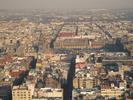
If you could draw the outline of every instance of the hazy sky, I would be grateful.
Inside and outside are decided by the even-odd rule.
[[[33,9],[44,9],[48,8],[53,9],[69,9],[84,8],[93,8],[91,9],[96,8],[133,8],[133,0],[0,0],[0,9],[5,9],[3,8],[10,9],[24,9],[22,8],[30,9],[28,8]]]

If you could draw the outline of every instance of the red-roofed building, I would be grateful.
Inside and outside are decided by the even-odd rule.
[[[19,70],[11,70],[10,72],[10,76],[13,77],[19,77],[19,75],[23,72]]]
[[[76,68],[81,69],[85,68],[86,66],[86,62],[78,62],[80,63],[76,63]]]
[[[58,37],[71,37],[75,35],[73,33],[61,32],[63,33],[58,33]]]
[[[6,55],[0,58],[0,65],[5,65],[5,64],[13,61],[13,57],[9,55]]]

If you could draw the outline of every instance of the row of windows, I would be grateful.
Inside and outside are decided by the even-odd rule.
[[[27,95],[25,94],[15,94],[17,95],[13,94],[13,96],[25,96]],[[30,94],[29,94],[26,96],[30,96]]]
[[[26,99],[31,99],[31,97],[14,97],[14,100],[16,98],[25,99],[28,98]]]
[[[26,92],[19,91],[17,92],[13,92],[13,94],[18,93],[20,93],[23,94],[21,93],[25,94],[30,93],[30,91]]]
[[[121,92],[102,92],[102,94],[121,94]]]

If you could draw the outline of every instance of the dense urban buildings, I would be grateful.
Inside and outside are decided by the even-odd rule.
[[[113,10],[101,9],[93,10],[81,10],[65,12],[47,11],[38,10],[28,11],[14,11],[10,10],[0,11],[0,100],[132,100],[133,98],[133,19],[133,11],[127,10]]]

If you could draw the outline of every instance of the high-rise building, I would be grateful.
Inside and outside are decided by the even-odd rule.
[[[11,87],[9,86],[0,86],[0,100],[11,100]]]
[[[32,100],[32,94],[30,88],[29,90],[27,86],[14,86],[12,92],[12,99],[15,100]]]

